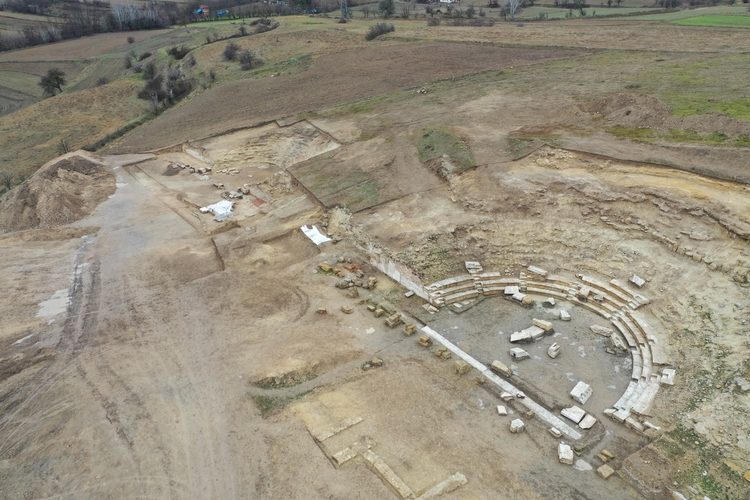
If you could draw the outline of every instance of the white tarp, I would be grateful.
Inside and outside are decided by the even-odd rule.
[[[215,215],[214,220],[221,222],[226,220],[234,215],[232,211],[233,206],[233,202],[227,200],[223,200],[215,204],[200,208],[200,211],[203,213],[211,212]]]
[[[321,233],[320,232],[315,225],[306,225],[299,228],[303,231],[303,233],[317,245],[319,245],[325,242],[331,241],[332,240]]]

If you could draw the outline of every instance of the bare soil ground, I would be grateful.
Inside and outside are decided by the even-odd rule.
[[[128,46],[127,39],[131,35],[138,42],[166,33],[170,30],[148,30],[146,31],[136,31],[132,33],[105,33],[32,48],[6,52],[0,55],[0,62],[7,62],[68,61],[93,58],[106,54],[120,47],[124,48]]]
[[[548,23],[500,23],[488,28],[460,27],[426,27],[415,23],[411,29],[405,27],[396,34],[400,37],[426,39],[424,40],[467,41],[479,43],[496,43],[518,45],[532,45],[546,47],[563,47],[597,49],[602,48],[628,50],[656,50],[670,52],[740,53],[744,51],[744,43],[745,33],[741,30],[727,28],[721,29],[705,27],[694,29],[677,25],[668,25],[656,22],[607,21],[603,20],[587,23],[580,20],[573,20]],[[644,31],[648,31],[649,36],[643,36]]]
[[[321,57],[309,70],[276,78],[264,78],[256,81],[238,80],[208,90],[190,102],[166,114],[158,126],[146,126],[107,150],[113,153],[122,153],[156,149],[173,145],[188,140],[195,140],[266,121],[306,112],[315,109],[368,98],[446,78],[493,69],[498,69],[560,58],[577,56],[579,52],[556,49],[540,50],[432,43],[420,45],[398,45],[378,46]],[[409,72],[401,72],[400,68],[409,68]]]
[[[442,498],[597,499],[668,499],[672,488],[690,500],[747,498],[750,463],[749,321],[750,201],[747,148],[627,141],[606,133],[612,125],[692,128],[742,134],[746,123],[737,118],[672,116],[685,102],[662,83],[677,80],[695,102],[705,101],[689,71],[697,64],[728,68],[741,59],[606,51],[580,58],[581,50],[503,48],[478,44],[396,42],[393,37],[360,49],[310,57],[310,65],[269,77],[223,82],[122,139],[110,152],[154,153],[102,156],[107,175],[93,192],[73,182],[62,189],[80,209],[72,223],[59,227],[17,231],[0,237],[0,282],[10,295],[0,305],[0,477],[3,498],[417,498],[458,472],[467,482],[447,487]],[[566,298],[552,310],[542,308],[540,293],[531,309],[491,296],[460,314],[446,308],[430,315],[419,296],[405,297],[405,288],[373,266],[382,257],[421,284],[466,274],[465,261],[480,261],[486,270],[517,278],[531,264],[572,283],[582,274],[604,283],[636,274],[646,280],[643,288],[626,285],[651,300],[637,310],[652,332],[676,378],[674,386],[661,385],[642,416],[657,428],[636,432],[605,415],[630,382],[631,357],[610,354],[589,326],[608,322]],[[407,322],[430,326],[484,364],[498,358],[516,366],[511,380],[553,414],[574,403],[568,394],[576,380],[590,381],[595,393],[583,407],[598,420],[584,435],[574,467],[560,464],[550,427],[516,400],[508,401],[474,369],[461,376],[448,361],[371,312],[374,305],[403,312]],[[621,33],[612,40],[639,45],[635,29],[614,23],[565,23],[538,24],[542,45]],[[517,363],[510,359],[508,335],[540,317],[552,320],[558,335],[524,346],[533,357]],[[6,196],[16,213],[31,214],[53,184],[44,169]],[[493,30],[413,28],[421,33],[507,35],[527,29],[505,25]],[[220,223],[199,208],[225,199],[233,202],[234,217]],[[685,48],[734,44],[722,29],[702,45],[682,34]],[[595,474],[604,448],[612,451],[614,475],[606,480]],[[314,245],[299,229],[313,223],[335,241]],[[292,49],[274,48],[268,40],[248,41],[281,58],[296,52],[303,35]],[[338,39],[327,32],[309,44],[337,51]],[[561,344],[561,356],[553,361],[545,352],[552,340]],[[727,87],[718,100],[736,102],[741,92]],[[513,417],[526,422],[524,433],[509,433]],[[476,163],[458,171],[459,154]],[[570,310],[571,322],[558,321],[559,309]],[[509,416],[498,416],[499,404],[507,405]],[[669,68],[652,64],[669,56]],[[204,68],[219,63],[207,55]],[[360,285],[344,287],[342,276]],[[427,145],[436,156],[424,160]]]

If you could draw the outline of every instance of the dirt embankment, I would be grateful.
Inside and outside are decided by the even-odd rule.
[[[711,113],[703,115],[680,117],[671,115],[671,109],[666,104],[655,98],[649,96],[626,93],[619,93],[603,99],[599,99],[575,106],[571,111],[576,115],[583,113],[603,117],[615,124],[633,128],[649,128],[666,131],[670,129],[691,130],[701,134],[707,134],[719,132],[729,135],[741,135],[750,136],[750,122],[742,120],[737,120],[720,113]]]
[[[31,229],[50,229],[71,223],[82,219],[93,211],[93,209],[115,192],[115,176],[111,169],[96,158],[80,152],[76,152],[56,159],[44,166],[33,176],[0,199],[0,232],[21,231]]]

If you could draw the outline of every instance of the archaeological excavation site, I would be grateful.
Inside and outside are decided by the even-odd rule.
[[[627,22],[547,23],[557,33],[525,47],[514,38],[521,27],[441,28],[404,20],[390,37],[364,45],[350,33],[358,24],[327,24],[313,28],[283,19],[279,29],[246,42],[271,65],[304,49],[314,52],[309,66],[272,65],[273,71],[214,84],[99,146],[58,151],[0,198],[0,259],[6,300],[0,303],[0,498],[411,499],[750,500],[750,150],[745,146],[676,141],[674,130],[688,130],[704,139],[717,130],[738,141],[750,133],[749,121],[716,112],[692,116],[677,113],[677,96],[651,89],[644,74],[695,64],[739,66],[741,39],[729,30],[693,43],[687,27],[674,28],[684,43],[651,51],[636,44]],[[581,45],[575,40],[593,26],[632,44],[621,51],[596,45],[597,31]],[[223,68],[208,43],[196,50],[197,68]],[[707,63],[703,52],[722,55]],[[622,135],[637,129],[640,140]]]

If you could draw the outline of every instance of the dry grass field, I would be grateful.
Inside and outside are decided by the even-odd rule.
[[[105,35],[0,55],[0,98],[7,96],[0,122],[0,172],[35,175],[0,198],[0,281],[7,295],[0,314],[0,498],[497,499],[734,500],[750,498],[750,169],[750,63],[743,29],[669,24],[676,12],[659,19],[584,19],[496,24],[492,27],[426,27],[426,20],[393,20],[395,31],[367,43],[363,35],[375,21],[358,18],[345,24],[318,15],[281,18],[273,31],[230,39],[263,61],[248,70],[222,56],[228,40],[206,44],[206,37],[234,35],[237,22],[217,22],[136,34],[136,43]],[[147,52],[161,74],[177,64],[195,86],[185,99],[145,119],[151,105],[135,96],[145,81],[121,64],[128,51]],[[52,64],[67,72],[65,92],[43,100],[33,86]],[[111,135],[135,119],[145,122],[94,151],[57,157],[61,138],[74,149]],[[533,342],[512,345],[508,338],[542,318],[555,330]],[[577,403],[596,420],[588,430],[562,417],[561,410]],[[580,380],[594,387],[589,402],[575,403],[568,392]],[[221,201],[233,203],[233,215],[221,222],[203,208]],[[500,359],[513,373],[498,378],[476,369]],[[312,223],[333,241],[315,244],[303,234]],[[165,52],[180,43],[193,50],[179,62]],[[561,463],[560,441],[575,447],[573,464]],[[417,343],[425,325],[434,332],[430,349]],[[469,354],[475,364],[464,374],[456,360]],[[504,283],[514,283],[527,298],[512,298]],[[474,260],[490,274],[466,276]],[[512,358],[510,347],[526,349],[528,359]],[[511,433],[512,419],[524,421],[524,432]],[[554,341],[560,348],[559,358],[547,354]],[[634,0],[625,0],[623,9],[643,8]],[[435,350],[450,341],[452,355]],[[672,386],[664,369],[677,371]]]

